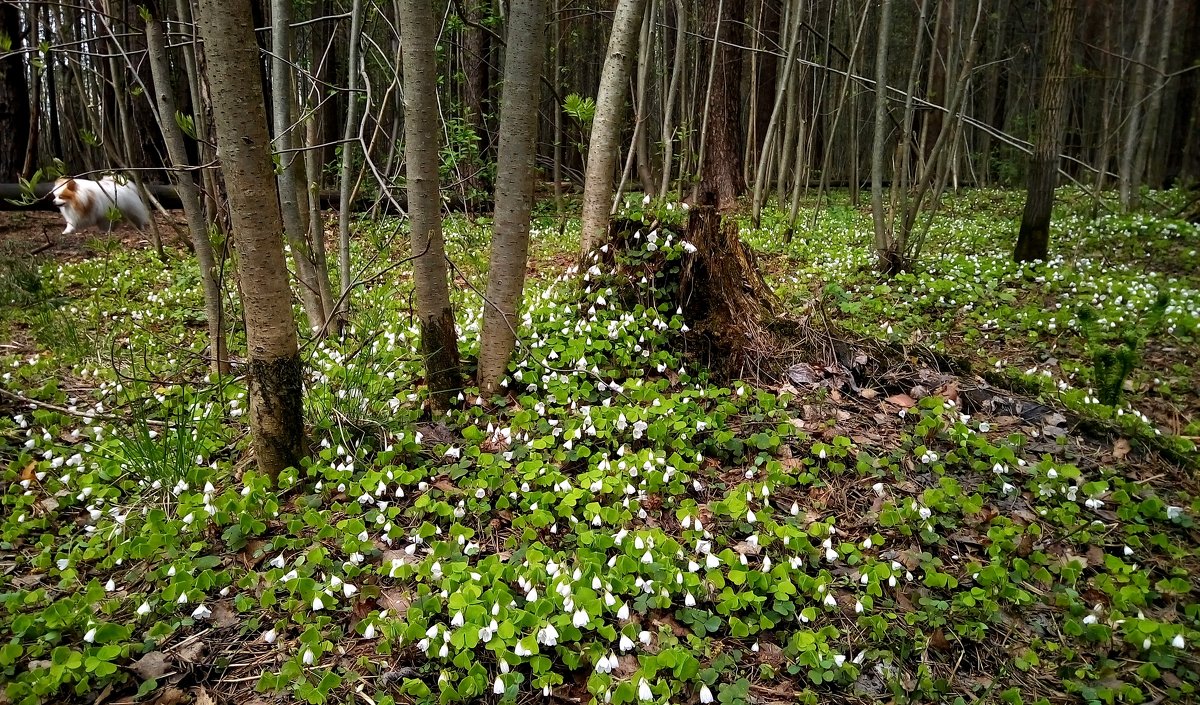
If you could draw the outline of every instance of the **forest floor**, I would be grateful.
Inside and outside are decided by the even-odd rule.
[[[475,701],[776,703],[979,702],[1027,703],[1200,702],[1200,478],[1200,227],[1161,216],[1179,194],[1153,193],[1154,212],[1118,216],[1063,188],[1050,262],[1019,266],[1009,261],[1022,194],[1003,190],[948,195],[912,271],[884,281],[872,269],[870,208],[852,206],[845,194],[801,210],[801,226],[787,242],[785,215],[768,207],[759,226],[742,230],[807,349],[835,350],[732,381],[710,374],[672,288],[691,245],[649,225],[631,248],[575,272],[578,223],[543,204],[535,222],[521,344],[504,397],[487,400],[464,388],[461,409],[430,419],[421,384],[409,269],[396,269],[355,294],[353,326],[344,340],[304,341],[312,462],[272,483],[252,470],[242,378],[207,378],[198,274],[183,250],[162,262],[134,238],[62,240],[36,258],[28,255],[60,231],[55,214],[0,213],[0,492],[0,703],[385,703]],[[477,353],[489,223],[457,216],[445,223],[464,360]],[[362,223],[355,253],[372,273],[405,255],[404,234],[393,222]],[[1138,359],[1116,404],[1101,403],[1095,360],[1136,340]],[[647,222],[682,223],[682,206],[630,198],[624,215]]]

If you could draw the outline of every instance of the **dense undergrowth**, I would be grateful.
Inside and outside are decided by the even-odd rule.
[[[690,356],[687,326],[670,295],[670,270],[690,245],[663,231],[642,232],[620,275],[590,262],[572,274],[577,225],[539,217],[521,343],[503,401],[463,391],[460,408],[433,420],[424,412],[407,270],[374,281],[354,297],[355,321],[345,340],[305,344],[313,461],[271,483],[248,464],[242,381],[205,378],[199,293],[192,263],[180,258],[163,267],[147,251],[118,251],[77,263],[7,270],[3,324],[12,342],[3,358],[3,520],[0,530],[0,702],[94,702],[110,696],[178,703],[184,693],[248,702],[377,703],[556,698],[590,702],[1098,702],[1195,701],[1200,683],[1200,557],[1194,452],[1200,283],[1200,232],[1193,226],[1144,215],[1091,217],[1087,199],[1064,192],[1052,262],[1023,266],[1007,262],[1020,195],[980,191],[950,198],[915,271],[883,283],[870,269],[869,213],[836,198],[813,227],[784,244],[782,215],[768,210],[762,229],[745,229],[781,298],[797,311],[819,309],[854,333],[952,354],[1045,405],[1101,422],[1100,431],[1051,430],[1041,419],[962,412],[953,392],[916,399],[762,387],[713,379]],[[1118,339],[1164,291],[1171,299],[1119,406],[1098,404],[1078,312],[1087,304]],[[464,354],[475,354],[486,259],[487,223],[455,219],[446,224]],[[391,223],[364,228],[360,251],[403,256]],[[631,201],[631,214],[680,221],[683,209]],[[662,270],[639,278],[637,266],[653,253]],[[1178,453],[1170,464],[1154,452],[1163,441]],[[13,393],[49,403],[33,409]]]

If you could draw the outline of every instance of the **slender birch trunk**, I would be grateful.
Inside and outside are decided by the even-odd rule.
[[[477,376],[481,394],[490,395],[498,392],[514,349],[527,262],[540,96],[539,70],[544,49],[545,0],[512,0],[509,10],[509,36],[505,59],[505,74],[501,98],[500,133],[497,167],[494,225]]]
[[[291,112],[292,102],[291,32],[292,0],[271,0],[272,34],[271,87],[275,150],[279,156],[281,169],[278,178],[281,211],[285,229],[285,237],[290,247],[301,299],[311,331],[318,333],[325,330],[326,314],[315,269],[311,260],[298,195],[298,168],[301,157],[293,148],[298,141],[294,137]]]
[[[620,0],[615,15],[597,96],[595,113],[588,152],[581,229],[582,250],[586,253],[606,239],[612,193],[613,174],[619,146],[624,113],[625,91],[646,0]]]
[[[217,266],[198,191],[189,168],[184,136],[175,119],[177,110],[171,80],[170,65],[162,19],[152,13],[146,23],[148,54],[159,120],[171,167],[171,175],[179,192],[198,264],[209,337],[210,368],[217,377],[228,373],[229,367],[224,328],[223,308]]]
[[[644,193],[652,197],[656,195],[650,154],[648,134],[649,130],[650,106],[648,98],[648,88],[650,65],[652,59],[654,18],[655,14],[655,0],[648,0],[648,6],[644,13],[640,41],[636,85],[636,111],[637,127],[635,143],[636,149],[638,177]]]
[[[686,51],[687,32],[686,8],[683,0],[674,0],[676,23],[675,45],[669,86],[663,108],[664,115],[662,131],[664,146],[659,194],[665,198],[669,190],[673,167],[674,149],[674,135],[676,128],[674,117],[674,110],[683,71],[683,64]]]
[[[347,108],[343,136],[341,159],[339,203],[339,247],[340,305],[335,315],[345,319],[349,311],[349,293],[353,283],[350,253],[350,202],[353,188],[352,169],[354,149],[354,140],[358,127],[358,105],[359,51],[362,11],[362,0],[353,0],[351,8],[351,22],[348,53]],[[437,115],[436,108],[430,115]]]
[[[887,73],[889,42],[891,30],[891,0],[881,0],[876,59],[874,133],[873,137],[871,175],[872,185],[872,210],[876,253],[881,271],[891,271],[895,268],[889,258],[894,249],[891,245],[891,234],[888,230],[883,196],[884,155],[888,130],[887,91]]]
[[[1126,127],[1119,165],[1119,195],[1122,206],[1127,210],[1135,208],[1140,201],[1139,194],[1142,176],[1135,171],[1137,148],[1142,127],[1142,103],[1144,96],[1144,80],[1146,57],[1152,29],[1154,12],[1154,0],[1143,0],[1144,11],[1127,92],[1127,106]]]
[[[459,355],[454,316],[449,297],[446,262],[441,225],[441,204],[439,178],[439,140],[436,51],[437,27],[434,21],[431,0],[401,0],[399,8],[405,95],[406,177],[411,235],[411,248],[414,258],[414,282],[422,339],[421,343],[431,404],[437,411],[449,409],[453,396],[462,386],[459,369]]]
[[[239,254],[238,272],[246,326],[251,429],[258,467],[273,478],[288,467],[296,467],[306,454],[303,418],[303,378],[289,284],[281,237],[283,228],[270,152],[270,142],[261,83],[246,77],[259,75],[258,47],[255,41],[250,0],[199,0],[198,22],[207,57],[207,77],[212,89],[213,117],[217,135],[217,148],[227,185],[233,239]]]
[[[762,142],[762,149],[760,153],[754,180],[753,207],[753,218],[756,225],[759,223],[764,196],[768,189],[770,159],[773,155],[773,139],[778,127],[779,117],[788,96],[787,89],[792,69],[796,59],[796,54],[799,43],[797,39],[800,15],[799,7],[793,7],[790,21],[790,25],[786,30],[789,44],[786,54],[786,60],[778,86],[774,103]]]
[[[1149,182],[1148,163],[1156,141],[1160,134],[1159,125],[1167,79],[1167,71],[1171,50],[1175,10],[1175,0],[1166,0],[1162,21],[1158,23],[1160,48],[1154,68],[1154,78],[1149,90],[1145,119],[1145,125],[1135,158],[1134,171],[1138,176],[1139,181],[1144,183]],[[1151,183],[1151,189],[1162,185]]]

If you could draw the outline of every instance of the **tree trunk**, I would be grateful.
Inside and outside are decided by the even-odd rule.
[[[893,169],[891,195],[891,208],[886,229],[889,247],[894,248],[891,242],[896,224],[897,215],[903,218],[908,209],[907,203],[914,150],[915,101],[917,85],[919,81],[924,39],[926,35],[925,27],[932,0],[922,0],[918,15],[915,34],[916,39],[910,63],[902,123],[897,143],[897,164]]]
[[[136,142],[133,114],[124,100],[117,100],[117,119],[121,137],[120,144],[125,166],[133,169],[131,181],[144,207],[149,208],[147,194],[143,186],[143,171],[137,168],[146,163],[139,160],[134,151]],[[108,57],[112,78],[119,94],[129,93],[129,87],[125,80],[123,69],[118,65],[116,54],[121,51],[115,36],[111,36],[113,54]],[[166,255],[156,221],[150,216],[147,229],[153,247],[159,259],[165,261]]]
[[[24,54],[20,53],[20,16],[17,6],[5,3],[0,6],[0,33],[11,41],[13,52],[0,60],[0,181],[16,182],[25,164],[25,147],[29,140],[30,111],[29,86],[25,79],[25,67],[22,60]]]
[[[291,149],[298,143],[293,128],[291,111],[293,90],[292,83],[291,46],[292,0],[272,0],[271,14],[272,26],[271,88],[275,149],[278,154],[281,168],[278,177],[280,204],[286,239],[290,247],[301,299],[311,331],[318,333],[325,330],[327,314],[324,307],[318,278],[309,251],[303,214],[301,210],[298,172],[302,158],[300,153]]]
[[[215,151],[209,138],[211,134],[207,96],[201,76],[202,72],[200,67],[204,61],[202,51],[198,46],[193,17],[191,0],[175,0],[177,19],[180,25],[179,30],[184,33],[183,40],[184,69],[187,79],[196,136],[201,138],[197,145],[199,164],[212,163],[215,159]],[[201,181],[206,223],[219,222],[217,215],[217,206],[216,169],[207,169],[202,172]]]
[[[690,208],[685,237],[697,249],[683,259],[678,301],[694,332],[705,343],[696,350],[709,358],[709,366],[731,376],[740,376],[749,369],[757,369],[762,360],[771,356],[778,344],[769,330],[778,301],[762,277],[751,249],[740,241],[738,224],[731,218],[724,217],[713,201],[714,192],[706,191],[701,193],[701,201]]]
[[[799,6],[792,8],[789,26],[786,30],[786,36],[790,38],[785,54],[786,58],[782,73],[777,88],[773,105],[764,130],[755,174],[752,210],[754,222],[758,226],[760,219],[761,207],[769,187],[769,165],[774,154],[773,147],[781,113],[787,96],[787,90],[799,43],[798,34],[801,14]]]
[[[1144,80],[1146,56],[1153,26],[1154,0],[1142,0],[1144,11],[1135,56],[1131,70],[1127,93],[1127,112],[1125,125],[1126,129],[1122,146],[1119,165],[1119,195],[1122,206],[1127,210],[1135,208],[1140,200],[1139,195],[1142,176],[1135,171],[1138,138],[1142,129],[1142,103],[1144,96]]]
[[[435,411],[450,408],[453,394],[461,388],[458,345],[454,317],[449,298],[446,264],[441,226],[441,205],[439,183],[439,129],[438,125],[436,49],[437,27],[434,22],[430,0],[401,0],[400,18],[405,86],[406,179],[411,233],[411,250],[414,257],[414,283],[422,337],[422,348],[431,403]]]
[[[853,39],[849,55],[847,59],[847,75],[842,77],[838,100],[832,114],[821,159],[821,179],[818,186],[818,198],[827,191],[833,169],[833,156],[835,152],[834,147],[842,114],[849,96],[852,79],[849,74],[855,73],[865,31],[866,23],[869,13],[864,11]],[[818,212],[814,211],[814,219]]]
[[[360,0],[353,0],[351,8],[351,24],[348,57],[348,90],[341,158],[339,223],[339,247],[340,307],[332,314],[345,319],[349,310],[349,301],[353,280],[350,256],[350,210],[353,185],[351,176],[355,141],[358,131],[358,103],[359,51],[362,9]],[[427,114],[431,117],[438,114],[436,108]]]
[[[659,194],[665,198],[669,190],[673,168],[675,123],[674,118],[675,103],[677,99],[686,49],[687,16],[685,3],[681,0],[674,0],[676,27],[674,54],[669,85],[666,98],[663,105],[663,127],[662,131],[664,146]]]
[[[625,92],[646,0],[619,0],[597,95],[595,113],[588,152],[581,228],[582,250],[586,252],[599,245],[607,235],[614,169],[618,154],[624,113]]]
[[[788,53],[790,45],[781,45],[781,33],[786,33],[787,29],[781,25],[785,5],[791,4],[791,0],[757,0],[758,23],[761,32],[760,43],[769,51],[761,52],[756,61],[756,80],[759,90],[753,112],[756,117],[756,123],[753,128],[756,139],[755,148],[760,161],[762,152],[769,150],[771,141],[768,137],[770,117],[774,112],[774,103],[776,96],[772,89],[779,84],[780,63]],[[781,55],[777,56],[773,49],[776,45],[780,46]],[[797,41],[798,37],[794,34],[791,42]],[[798,6],[792,10],[800,10]]]
[[[321,173],[320,150],[318,146],[319,134],[316,111],[308,111],[305,123],[305,136],[306,148],[304,155],[306,180],[305,185],[307,196],[306,202],[309,210],[308,225],[308,239],[312,246],[312,256],[319,282],[323,306],[326,313],[327,327],[326,334],[340,335],[344,319],[336,313],[339,309],[338,301],[333,293],[334,289],[329,273],[329,263],[326,248],[326,239],[321,208]]]
[[[182,131],[175,119],[176,112],[175,95],[171,83],[170,62],[161,18],[155,11],[162,12],[160,7],[154,9],[146,24],[148,54],[158,112],[158,119],[171,165],[171,174],[178,190],[199,267],[201,285],[209,334],[210,367],[217,376],[228,374],[229,367],[224,328],[224,319],[221,289],[218,280],[218,270],[198,190],[188,168],[186,147]]]
[[[562,53],[561,26],[562,20],[559,14],[559,0],[553,0],[553,6],[551,23],[552,29],[552,42],[553,70],[551,79],[554,92],[552,99],[553,129],[553,168],[552,173],[556,214],[560,221],[560,229],[565,226],[562,180],[563,154],[563,106],[557,104],[557,98],[561,89]]]
[[[648,96],[648,82],[653,50],[653,30],[655,22],[655,0],[649,0],[648,8],[644,12],[637,68],[636,89],[636,113],[637,127],[635,135],[638,177],[644,193],[652,197],[656,195],[649,145],[649,118],[651,111]]]
[[[1157,24],[1160,45],[1160,49],[1154,69],[1154,78],[1147,101],[1145,125],[1135,159],[1134,171],[1139,179],[1150,184],[1151,188],[1161,188],[1162,184],[1150,180],[1147,168],[1156,142],[1161,135],[1159,123],[1163,105],[1168,66],[1172,45],[1175,9],[1175,0],[1166,0],[1162,21]],[[1160,157],[1156,162],[1165,162],[1165,157]]]
[[[258,49],[255,39],[250,0],[199,0],[198,22],[205,49],[219,156],[228,191],[233,240],[239,254],[238,273],[246,326],[251,429],[258,467],[272,478],[288,467],[297,467],[306,454],[303,418],[303,379],[281,235],[283,228],[273,170],[264,99],[261,88]]]
[[[477,376],[481,393],[489,396],[498,392],[514,348],[527,261],[533,192],[534,161],[537,139],[540,68],[545,39],[544,24],[545,0],[512,0],[509,10],[509,27],[501,101],[501,125],[497,167],[494,223]]]
[[[711,30],[712,44],[708,57],[705,90],[703,101],[703,108],[699,134],[699,147],[697,152],[695,173],[693,184],[692,200],[698,202],[700,193],[700,183],[704,168],[707,145],[708,128],[712,107],[713,88],[716,75],[717,60],[721,39],[721,23],[720,18],[723,14],[723,8],[724,0],[718,0],[717,19]],[[695,96],[693,96],[693,105],[695,105]]]
[[[1043,78],[1038,120],[1028,173],[1027,198],[1014,255],[1015,261],[1046,260],[1048,251],[1050,221],[1062,142],[1062,137],[1067,115],[1067,80],[1072,68],[1072,44],[1074,37],[1075,0],[1057,0],[1050,37],[1046,49],[1046,73]]]
[[[891,30],[891,0],[881,0],[877,43],[875,89],[875,114],[871,169],[872,193],[872,210],[876,253],[880,270],[886,272],[895,271],[897,263],[890,260],[894,249],[891,245],[891,235],[888,229],[883,197],[884,156],[888,131],[887,88],[887,73],[889,42]]]
[[[707,16],[704,25],[715,37],[717,27],[721,26],[723,39],[719,44],[716,52],[707,128],[707,153],[702,167],[700,191],[715,193],[717,210],[724,212],[736,207],[738,198],[745,192],[746,186],[742,171],[743,153],[741,147],[741,91],[743,23],[740,3],[724,2],[719,4],[706,3]]]

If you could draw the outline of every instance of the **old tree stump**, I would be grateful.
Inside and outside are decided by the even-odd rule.
[[[638,267],[627,272],[631,277],[648,276],[655,281],[658,291],[669,293],[690,329],[686,338],[688,349],[710,369],[730,378],[751,376],[766,379],[775,378],[792,356],[785,354],[800,323],[785,316],[777,298],[762,276],[751,248],[740,240],[737,222],[709,202],[692,206],[683,226],[638,220],[615,219],[610,223],[609,242],[617,249],[629,251],[645,247],[643,233],[665,231],[693,245],[675,267],[652,257],[638,258]],[[611,250],[604,259],[614,260]]]

